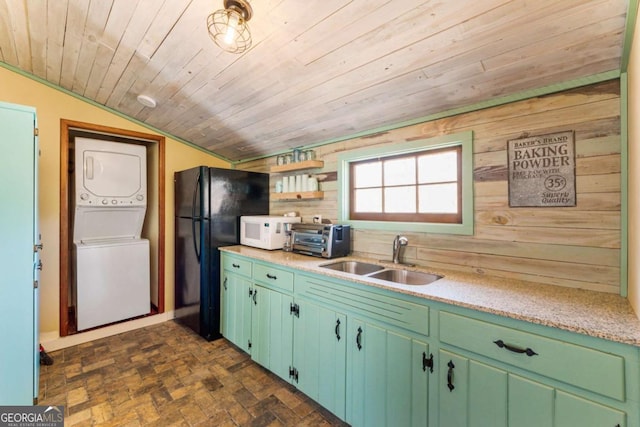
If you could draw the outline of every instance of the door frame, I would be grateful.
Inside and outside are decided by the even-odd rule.
[[[70,231],[68,227],[69,221],[69,191],[68,172],[69,150],[69,135],[71,130],[96,133],[118,137],[135,139],[148,145],[157,144],[158,149],[157,180],[158,201],[157,260],[158,313],[163,313],[165,309],[165,158],[165,137],[163,136],[83,122],[61,119],[60,124],[60,236],[59,251],[60,255],[59,300],[60,337],[69,336],[69,321],[68,304],[71,276],[69,266],[69,257]]]

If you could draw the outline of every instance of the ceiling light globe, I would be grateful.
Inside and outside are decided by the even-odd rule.
[[[241,53],[249,49],[252,43],[250,32],[245,19],[240,12],[234,9],[223,9],[210,14],[207,20],[208,33],[211,38],[219,47],[228,52],[235,53]]]

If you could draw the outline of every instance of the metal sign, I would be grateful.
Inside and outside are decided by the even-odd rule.
[[[509,207],[553,207],[576,206],[575,173],[575,148],[573,131],[563,132],[523,138],[508,141],[509,195]]]

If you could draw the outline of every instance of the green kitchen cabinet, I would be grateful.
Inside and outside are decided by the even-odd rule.
[[[252,323],[252,346],[251,351],[252,359],[285,380],[292,381],[293,377],[289,372],[293,362],[293,317],[292,313],[294,276],[292,272],[264,262],[255,262],[253,272],[253,281],[254,285]]]
[[[290,293],[279,291],[293,288],[293,274],[263,263],[256,263],[243,257],[222,253],[222,263],[223,267],[221,293],[221,332],[224,337],[251,355],[253,360],[289,382],[289,369],[292,365],[293,325],[291,310],[293,299]]]
[[[562,341],[470,317],[444,311],[439,313],[440,341],[464,351],[464,356],[455,350],[441,349],[439,353],[439,424],[454,427],[496,426],[549,427],[591,426],[622,427],[626,426],[626,412],[591,399],[562,389],[579,387],[586,390],[585,395],[596,393],[604,396],[604,401],[612,402],[625,400],[624,358],[618,355]],[[495,362],[479,361],[488,357]],[[562,379],[567,385],[558,384],[558,379]]]
[[[625,413],[606,406],[574,395],[536,381],[449,351],[440,349],[439,357],[442,368],[439,377],[439,394],[440,398],[439,417],[439,424],[454,427],[482,427],[486,426],[499,427],[515,426],[520,427],[625,427]]]
[[[251,279],[229,279],[244,297],[222,294],[225,312],[249,300],[250,337],[252,358],[292,384],[327,409],[355,427],[364,426],[528,427],[533,426],[640,427],[640,353],[638,348],[439,302],[426,300],[353,282],[297,270],[256,259],[232,256],[252,264]],[[249,270],[247,265],[237,263],[236,273]],[[234,336],[223,322],[225,336]]]
[[[346,333],[347,319],[345,314],[304,299],[298,298],[295,306],[293,363],[296,387],[327,409],[342,419],[345,419],[346,385]]]
[[[441,369],[439,375],[439,394],[440,398],[439,417],[439,424],[454,427],[472,427],[491,426],[495,427],[518,426],[526,427],[533,426],[542,427],[547,426],[552,427],[553,389],[519,377],[510,375],[505,371],[445,350],[440,350],[439,357]]]
[[[355,316],[348,318],[347,337],[347,422],[355,426],[426,426],[428,422],[428,389],[430,357],[427,343],[413,338],[406,333]]]
[[[293,349],[293,319],[291,313],[291,307],[293,300],[292,296],[258,285],[254,285],[253,292],[252,322],[251,355],[252,359],[285,380],[291,381],[289,369],[292,365]]]
[[[37,402],[39,377],[39,329],[38,324],[39,300],[39,273],[42,266],[39,252],[42,248],[38,225],[38,158],[39,154],[36,127],[36,112],[34,108],[0,102],[0,127],[2,134],[0,141],[0,199],[3,207],[0,228],[1,239],[0,252],[0,322],[3,326],[0,336],[3,348],[0,354],[0,405],[32,405]]]
[[[325,332],[329,336],[334,333],[340,319],[340,332],[346,320],[346,327],[340,337],[346,347],[346,361],[345,374],[346,382],[345,413],[331,410],[354,426],[427,426],[428,420],[429,400],[428,396],[429,376],[432,372],[433,360],[426,341],[429,331],[429,308],[423,305],[396,298],[388,292],[382,292],[336,280],[328,280],[314,275],[296,274],[295,300],[300,301],[301,319],[303,303],[307,300],[325,309],[325,322],[329,327]],[[342,364],[334,363],[338,368],[325,374],[338,375],[342,373]],[[341,357],[341,352],[335,351],[331,356]],[[298,347],[297,342],[294,351],[294,360]],[[305,373],[300,369],[300,378]]]
[[[231,273],[226,273],[223,278],[222,295],[222,308],[221,331],[222,335],[230,341],[248,353],[251,340],[251,315],[252,301],[251,297],[253,291],[252,284],[250,280]]]
[[[555,427],[594,426],[601,426],[624,427],[626,418],[624,413],[615,409],[561,391],[556,391],[555,414]]]
[[[221,299],[221,332],[224,337],[246,352],[250,352],[251,338],[252,301],[253,289],[251,277],[252,262],[223,254],[222,259],[223,270],[222,274]]]

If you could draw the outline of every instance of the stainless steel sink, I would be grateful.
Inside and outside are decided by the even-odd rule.
[[[387,269],[368,275],[367,277],[373,278],[406,285],[426,285],[442,278],[441,276],[433,274],[399,269]]]
[[[338,262],[322,265],[320,267],[326,268],[334,270],[339,271],[360,275],[364,275],[372,273],[383,269],[384,267],[374,264],[356,261],[341,261]]]

